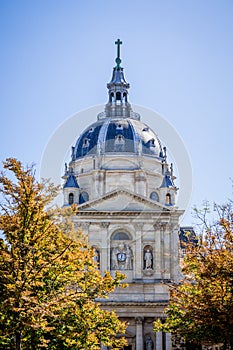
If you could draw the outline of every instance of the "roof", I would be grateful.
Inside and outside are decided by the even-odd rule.
[[[172,179],[170,175],[166,174],[163,179],[163,181],[161,187],[162,188],[172,188],[170,187],[174,188],[175,186]]]
[[[124,118],[120,117],[118,118],[105,118],[94,123],[87,127],[85,131],[81,134],[76,143],[74,150],[74,160],[81,158],[87,155],[103,154],[108,153],[129,153],[149,155],[159,158],[164,158],[161,143],[157,135],[152,130],[150,127],[138,120],[131,118]]]
[[[64,188],[79,188],[79,186],[77,182],[76,178],[74,174],[69,174],[69,175],[64,186]]]

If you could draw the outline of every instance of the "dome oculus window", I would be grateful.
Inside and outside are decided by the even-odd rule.
[[[150,145],[151,147],[155,147],[155,140],[153,139],[150,140]]]
[[[86,137],[83,141],[83,147],[88,147],[89,145],[89,141]]]
[[[123,130],[123,125],[119,123],[119,124],[116,125],[116,129],[119,130]]]
[[[158,202],[159,202],[159,198],[157,193],[154,191],[152,193],[151,191],[150,197],[153,201]]]

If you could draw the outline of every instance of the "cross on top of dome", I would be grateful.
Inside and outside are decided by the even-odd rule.
[[[120,45],[122,45],[122,42],[119,38],[115,43],[117,46],[117,57],[115,61],[117,64],[116,68],[120,68],[121,61],[120,56]]]

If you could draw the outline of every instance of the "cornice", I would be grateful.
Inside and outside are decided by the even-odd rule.
[[[163,300],[159,301],[153,301],[141,302],[131,301],[133,302],[127,301],[113,301],[105,300],[107,301],[100,300],[102,301],[99,301],[101,305],[116,306],[126,306],[143,307],[150,307],[148,308],[161,306],[165,307],[168,305],[168,301]]]
[[[127,216],[138,217],[138,216],[143,217],[143,216],[148,217],[148,216],[153,217],[167,217],[176,216],[178,217],[183,214],[183,210],[172,211],[166,212],[168,211],[144,211],[146,210],[139,211],[141,210],[135,211],[103,211],[91,210],[85,211],[79,210],[77,214],[75,215],[80,216],[91,216],[89,217],[98,216],[104,216],[108,217],[117,216],[123,217]]]

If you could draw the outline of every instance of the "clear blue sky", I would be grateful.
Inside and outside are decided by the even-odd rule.
[[[119,37],[123,40],[122,55],[122,65],[125,69],[126,80],[131,84],[130,95],[130,102],[155,110],[162,115],[174,126],[186,145],[190,155],[193,171],[193,193],[191,204],[201,206],[202,200],[207,199],[221,203],[232,197],[231,178],[233,174],[232,149],[233,111],[233,0],[163,0],[129,1],[33,0],[0,0],[0,75],[1,79],[0,92],[0,113],[1,119],[0,160],[13,156],[25,163],[37,163],[38,169],[44,147],[54,130],[68,117],[78,111],[107,101],[106,83],[110,80],[116,52],[114,41]],[[193,223],[190,215],[187,223]],[[77,126],[77,137],[81,131]]]

